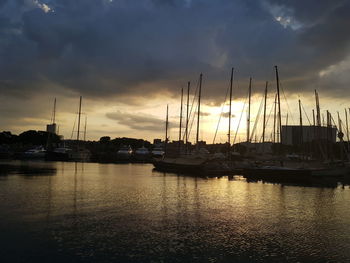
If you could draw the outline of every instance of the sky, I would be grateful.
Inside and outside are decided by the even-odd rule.
[[[311,0],[305,1],[289,0],[0,0],[0,130],[11,131],[17,134],[29,129],[43,130],[51,118],[54,98],[57,98],[57,122],[60,133],[67,139],[76,136],[73,131],[80,96],[83,97],[83,124],[87,120],[87,139],[98,140],[101,136],[143,138],[151,140],[164,137],[164,123],[167,103],[171,123],[170,140],[178,139],[178,130],[181,88],[186,90],[187,82],[191,81],[191,101],[195,89],[198,85],[199,74],[203,73],[202,105],[200,138],[212,143],[216,128],[219,127],[216,142],[227,141],[228,111],[227,101],[222,108],[229,83],[231,67],[235,69],[233,96],[233,134],[238,130],[236,140],[244,140],[246,127],[246,111],[243,107],[247,96],[249,77],[253,77],[252,88],[253,93],[251,126],[253,130],[262,99],[265,81],[269,81],[268,113],[272,111],[274,95],[276,88],[274,65],[278,65],[282,90],[282,121],[290,123],[298,123],[298,99],[302,100],[305,109],[304,122],[308,123],[314,107],[314,89],[319,92],[322,114],[328,109],[335,115],[338,110],[345,121],[344,109],[349,107],[350,61],[350,0],[335,0],[329,1]],[[218,127],[218,121],[222,111],[226,113],[221,119]],[[193,128],[190,136],[193,141],[195,133]],[[254,130],[261,131],[261,123]]]

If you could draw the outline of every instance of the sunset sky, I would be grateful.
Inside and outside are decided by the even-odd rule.
[[[202,139],[212,142],[229,82],[231,66],[235,68],[233,119],[233,131],[236,130],[248,89],[249,77],[253,78],[252,128],[262,98],[265,81],[270,81],[268,113],[271,111],[276,84],[273,65],[278,65],[283,93],[282,107],[283,123],[289,111],[289,123],[298,123],[298,99],[301,99],[311,121],[314,104],[314,88],[319,91],[322,113],[329,108],[335,118],[338,110],[344,119],[344,109],[349,107],[350,90],[350,0],[319,1],[273,0],[0,0],[0,130],[10,131],[17,134],[28,129],[43,130],[50,121],[54,98],[57,97],[57,123],[64,138],[70,139],[80,96],[83,96],[83,111],[88,117],[87,138],[97,140],[102,136],[143,138],[151,140],[164,137],[164,124],[166,105],[170,107],[171,139],[177,139],[181,88],[186,88],[188,80],[192,83],[192,95],[198,82],[199,74],[203,73]],[[224,142],[227,138],[227,118],[222,118],[216,142]],[[244,140],[246,123],[244,112],[237,140]],[[194,127],[190,138],[195,136]],[[227,104],[223,111],[229,110]],[[308,124],[306,116],[303,123]]]

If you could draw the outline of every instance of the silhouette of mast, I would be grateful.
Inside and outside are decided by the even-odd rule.
[[[252,79],[250,76],[249,87],[249,93],[248,97],[249,95],[248,102],[248,107],[247,124],[247,142],[250,142],[250,122],[251,106],[251,87]]]
[[[182,135],[182,121],[183,105],[183,87],[181,90],[181,100],[180,115],[179,131],[179,153],[181,149],[181,143],[180,143]]]
[[[202,78],[203,76],[201,72],[200,76],[199,85],[199,89],[198,104],[198,108],[197,121],[197,125],[196,142],[197,151],[199,148],[198,144],[199,140],[199,131],[200,125],[199,127],[200,123],[200,112],[201,96],[202,82]]]
[[[282,144],[282,128],[281,115],[281,111],[280,94],[280,88],[278,68],[279,67],[275,66],[276,77],[277,91],[278,107],[278,116],[279,126],[280,140],[280,144]]]
[[[300,99],[298,100],[299,106],[299,110],[300,126],[300,134],[301,138],[300,140],[302,145],[303,141],[303,128],[302,113],[301,105],[301,101]]]
[[[168,124],[169,126],[168,119],[168,106],[167,104],[166,116],[166,120],[165,135],[165,144],[164,149],[165,155],[167,151],[168,135]]]
[[[231,69],[230,87],[230,91],[229,106],[229,121],[228,136],[228,140],[229,148],[230,150],[231,140],[231,124],[232,108],[232,96],[233,80],[234,68]]]
[[[316,107],[316,122],[317,126],[321,126],[321,118],[319,101],[319,97],[317,92],[315,89],[315,93]]]
[[[187,93],[187,101],[186,118],[186,125],[185,134],[186,148],[186,152],[188,147],[188,145],[187,147],[188,141],[188,131],[189,115],[189,102],[190,86],[190,82],[188,82]]]
[[[275,94],[274,105],[274,117],[273,132],[273,143],[276,143],[276,120],[277,104],[277,93]]]
[[[268,81],[266,81],[265,89],[264,104],[263,121],[263,128],[262,141],[263,145],[265,141],[265,137],[266,123],[266,115],[267,99],[268,85]]]
[[[346,125],[346,130],[347,144],[347,148],[349,148],[349,128],[348,117],[347,110],[345,107],[345,111]]]

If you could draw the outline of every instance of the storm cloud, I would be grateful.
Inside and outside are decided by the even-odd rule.
[[[44,89],[54,92],[65,90],[93,98],[107,99],[112,96],[144,96],[159,92],[168,92],[179,94],[180,87],[189,80],[196,81],[200,72],[204,72],[204,93],[207,98],[222,98],[228,83],[230,66],[235,66],[239,89],[235,91],[236,96],[245,96],[247,79],[252,76],[258,91],[262,89],[264,80],[273,79],[273,65],[279,65],[285,89],[291,92],[311,91],[317,82],[318,87],[333,96],[336,89],[338,96],[347,96],[348,74],[335,73],[338,66],[343,68],[350,64],[349,53],[350,36],[347,31],[350,26],[350,2],[345,0],[319,1],[243,0],[46,0],[0,0],[0,92],[7,96],[30,96]]]
[[[118,122],[118,124],[126,126],[129,128],[136,130],[143,131],[148,131],[159,132],[159,130],[161,130],[165,129],[165,120],[162,120],[152,115],[139,113],[130,113],[118,111],[117,112],[111,113],[106,113],[106,117],[110,119],[114,120]],[[169,122],[169,128],[172,128],[176,126],[171,122]]]

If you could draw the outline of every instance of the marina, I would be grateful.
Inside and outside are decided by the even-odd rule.
[[[80,0],[76,1],[42,0],[0,0],[0,263],[61,262],[65,263],[156,262],[262,263],[266,262],[317,263],[350,262],[350,73],[350,0],[319,1],[241,0]]]

